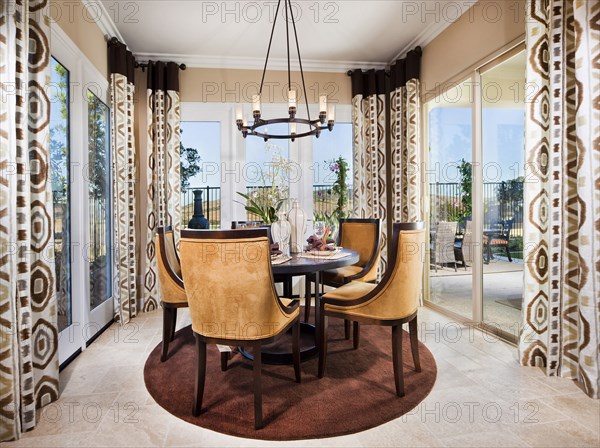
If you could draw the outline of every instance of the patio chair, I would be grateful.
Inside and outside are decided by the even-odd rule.
[[[512,262],[512,259],[509,248],[509,241],[513,223],[513,218],[506,220],[501,220],[497,222],[492,230],[486,233],[486,239],[484,239],[484,244],[486,251],[487,263],[492,259],[492,247],[502,247],[505,249],[509,262]]]
[[[454,247],[458,223],[453,221],[449,222],[442,221],[437,224],[435,233],[431,239],[431,257],[434,261],[435,270],[437,273],[437,267],[438,265],[442,266],[447,263],[453,263],[455,271],[457,271],[457,263],[454,251]]]

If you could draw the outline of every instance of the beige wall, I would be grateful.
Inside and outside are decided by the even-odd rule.
[[[476,68],[492,57],[503,52],[524,39],[525,27],[525,0],[480,0],[466,13],[446,29],[424,48],[422,60],[421,78],[423,97],[427,99],[440,93],[446,83],[460,81],[461,75]]]
[[[262,70],[219,69],[189,68],[180,74],[181,102],[251,102],[253,94],[257,92],[262,76]],[[328,94],[331,101],[341,104],[351,104],[351,79],[344,73],[323,73],[307,72],[305,78],[309,103],[317,103],[319,94]],[[264,103],[277,102],[287,102],[286,87],[288,83],[286,71],[268,71],[265,80],[262,99]],[[292,83],[298,91],[301,91],[301,80],[299,72],[292,72]]]
[[[106,41],[102,32],[98,26],[94,21],[94,17],[86,12],[82,3],[77,0],[52,0],[49,12],[51,19],[56,22],[75,44],[86,56],[102,74],[108,78],[107,47]]]

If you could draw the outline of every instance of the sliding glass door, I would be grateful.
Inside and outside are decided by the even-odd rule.
[[[482,300],[483,322],[493,329],[517,338],[521,317],[521,308],[523,289],[523,227],[524,145],[525,104],[523,99],[525,80],[525,53],[521,52],[481,71],[482,113],[483,208],[483,267]]]
[[[56,297],[59,335],[59,362],[62,366],[88,345],[100,331],[112,323],[114,316],[113,289],[113,214],[112,207],[110,143],[110,110],[107,105],[108,83],[83,56],[58,27],[52,27],[51,83],[48,89],[50,103],[50,173],[53,189],[55,255],[55,284],[49,286],[54,288]]]
[[[520,326],[523,276],[523,211],[525,53],[518,49],[480,68],[467,80],[443,92],[425,104],[427,127],[427,149],[429,193],[430,255],[427,303],[463,320],[473,322],[510,340],[516,340]]]
[[[430,238],[431,259],[430,263],[429,302],[434,304],[462,317],[470,319],[472,314],[471,291],[473,287],[472,272],[473,260],[472,245],[473,239],[472,218],[472,178],[471,174],[472,146],[472,122],[473,116],[469,97],[470,83],[465,82],[449,90],[439,97],[427,103],[427,110],[429,126],[429,184]]]
[[[54,224],[55,284],[51,286],[55,288],[58,318],[58,328],[61,336],[72,327],[74,314],[71,290],[71,203],[70,154],[71,150],[70,139],[70,122],[71,104],[69,92],[70,78],[70,71],[54,57],[51,60],[51,78],[52,86],[50,99],[52,104],[50,119],[50,168],[53,198]]]
[[[86,94],[88,107],[87,126],[88,149],[87,176],[88,185],[87,192],[87,215],[89,219],[87,239],[88,243],[85,248],[88,258],[86,263],[89,270],[89,326],[83,337],[88,340],[104,327],[113,317],[112,285],[113,247],[111,177],[110,138],[110,109],[102,100],[88,89]]]

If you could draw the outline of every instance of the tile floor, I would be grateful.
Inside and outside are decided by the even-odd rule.
[[[570,380],[546,377],[539,369],[519,367],[516,360],[516,349],[488,335],[459,325],[425,307],[420,312],[420,338],[435,355],[438,365],[438,379],[430,395],[409,414],[376,428],[360,433],[329,439],[293,441],[284,444],[290,446],[380,446],[567,447],[600,446],[600,401],[590,399]],[[157,311],[140,316],[126,327],[113,326],[68,366],[61,374],[61,395],[59,400],[41,412],[38,427],[17,442],[3,444],[7,447],[30,446],[40,447],[87,446],[279,446],[284,443],[234,438],[188,424],[169,414],[157,405],[146,391],[143,379],[143,368],[147,355],[161,340],[161,313]],[[179,327],[190,323],[185,310],[179,320]]]

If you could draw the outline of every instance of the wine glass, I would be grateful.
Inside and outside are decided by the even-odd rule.
[[[314,224],[314,232],[317,237],[322,240],[325,234],[326,229],[326,225],[324,221],[316,221]]]

